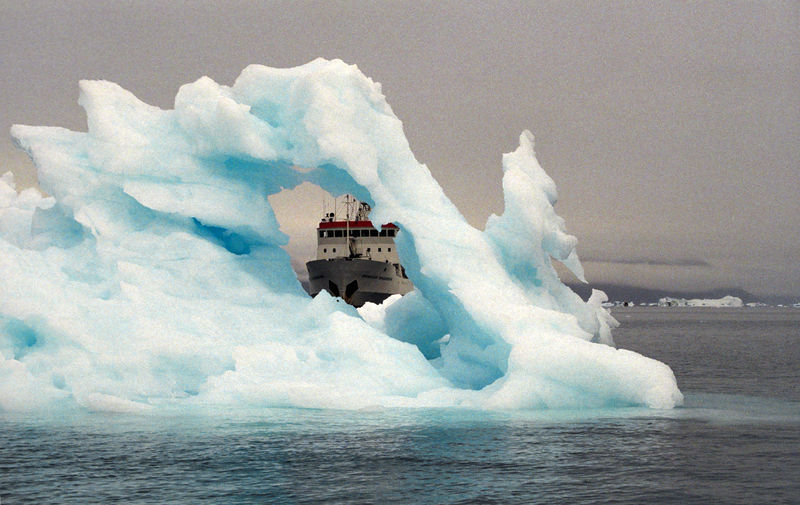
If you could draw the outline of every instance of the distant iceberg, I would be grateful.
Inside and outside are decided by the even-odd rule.
[[[698,307],[743,307],[744,305],[742,299],[740,298],[728,295],[718,299],[691,299],[664,297],[659,299],[658,306],[665,307],[679,306]]]
[[[82,407],[89,410],[143,412],[166,406],[210,408],[223,405],[359,408],[371,406],[464,406],[476,408],[586,408],[639,405],[669,409],[683,402],[671,369],[662,363],[613,346],[611,329],[616,323],[601,305],[607,299],[598,292],[586,303],[561,283],[550,261],[555,258],[583,278],[574,237],[565,233],[564,222],[555,212],[556,187],[535,159],[532,134],[523,132],[518,150],[503,156],[505,212],[489,218],[484,232],[469,226],[424,165],[417,162],[381,88],[352,65],[320,59],[293,69],[248,66],[230,88],[205,77],[179,88],[172,111],[149,106],[115,84],[103,81],[81,81],[79,102],[87,113],[88,133],[52,127],[13,126],[12,136],[34,161],[45,197],[32,190],[16,192],[11,176],[0,178],[0,410]],[[404,297],[359,311],[324,292],[312,299],[302,289],[281,246],[287,242],[267,197],[308,180],[334,195],[349,193],[372,206],[372,222],[393,222],[402,229],[396,247],[416,290]]]

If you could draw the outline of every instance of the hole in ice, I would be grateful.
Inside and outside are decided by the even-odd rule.
[[[379,303],[392,293],[407,293],[413,288],[395,247],[366,247],[395,240],[397,229],[392,226],[373,228],[354,226],[320,225],[323,220],[343,222],[348,214],[350,222],[370,220],[370,206],[362,199],[355,199],[345,195],[333,195],[312,183],[306,182],[292,189],[286,189],[269,197],[269,201],[282,232],[289,237],[288,243],[284,248],[291,258],[291,265],[298,279],[307,292],[315,293],[320,289],[325,289],[334,296],[339,296],[358,308],[368,302]],[[335,258],[342,259],[343,263],[328,263]],[[307,262],[318,260],[311,265],[311,274],[307,268]],[[352,261],[357,258],[371,261]]]
[[[324,201],[332,201],[333,197],[326,191],[314,184],[306,182],[292,189],[285,189],[279,193],[269,196],[269,202],[280,225],[280,230],[289,237],[289,243],[283,247],[291,257],[291,265],[303,287],[308,291],[308,274],[306,268],[306,263],[316,258],[316,230],[324,211]]]

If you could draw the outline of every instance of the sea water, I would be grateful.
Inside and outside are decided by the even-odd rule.
[[[641,408],[573,411],[483,411],[452,409],[379,409],[352,411],[296,409],[232,410],[131,415],[92,414],[78,411],[31,419],[30,415],[0,414],[0,503],[632,503],[800,503],[800,310],[786,308],[742,309],[636,308],[613,310],[622,325],[613,334],[618,346],[646,354],[671,366],[686,397],[685,406],[670,411]]]

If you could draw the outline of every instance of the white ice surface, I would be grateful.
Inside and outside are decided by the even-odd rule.
[[[582,278],[575,238],[566,233],[563,220],[553,211],[557,189],[535,159],[532,134],[523,132],[518,150],[503,157],[505,212],[490,218],[484,232],[468,224],[425,167],[414,159],[402,129],[377,84],[344,62],[319,60],[291,69],[248,66],[230,88],[204,78],[180,88],[172,111],[149,106],[115,84],[102,81],[81,81],[79,102],[87,112],[87,133],[51,127],[13,126],[12,137],[35,161],[41,186],[52,198],[30,190],[17,193],[8,175],[0,183],[0,409],[13,410],[77,406],[91,410],[142,412],[164,405],[213,407],[223,405],[359,408],[374,406],[466,406],[482,408],[560,408],[640,405],[668,409],[683,402],[672,371],[662,363],[612,346],[611,330],[615,322],[603,308],[599,292],[587,304],[560,282],[550,262],[555,257]],[[399,225],[398,251],[416,290],[408,296],[357,310],[324,293],[309,299],[292,272],[289,256],[279,247],[286,242],[267,197],[308,180],[335,195],[347,192],[372,205],[372,221]]]

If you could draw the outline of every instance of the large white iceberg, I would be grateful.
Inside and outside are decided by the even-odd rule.
[[[582,278],[575,241],[553,209],[557,188],[535,160],[532,135],[523,132],[518,150],[503,157],[505,212],[490,218],[483,232],[468,224],[424,166],[416,161],[401,128],[378,85],[344,62],[320,60],[293,69],[248,66],[230,88],[204,78],[180,88],[172,111],[145,104],[113,82],[81,81],[79,102],[87,113],[88,133],[51,127],[13,126],[12,137],[33,158],[46,198],[31,189],[17,193],[10,175],[0,182],[0,409],[21,410],[78,405],[91,410],[144,411],[166,405],[210,407],[225,405],[357,408],[372,406],[465,406],[479,408],[568,408],[640,405],[668,409],[683,402],[672,371],[662,363],[613,346],[610,329],[614,324],[598,292],[587,304],[560,282],[550,260],[555,257]],[[416,291],[381,306],[366,306],[360,312],[323,292],[312,300],[302,289],[281,246],[287,242],[267,198],[307,180],[335,195],[350,193],[371,205],[373,222],[393,222],[401,228],[397,248]]]

